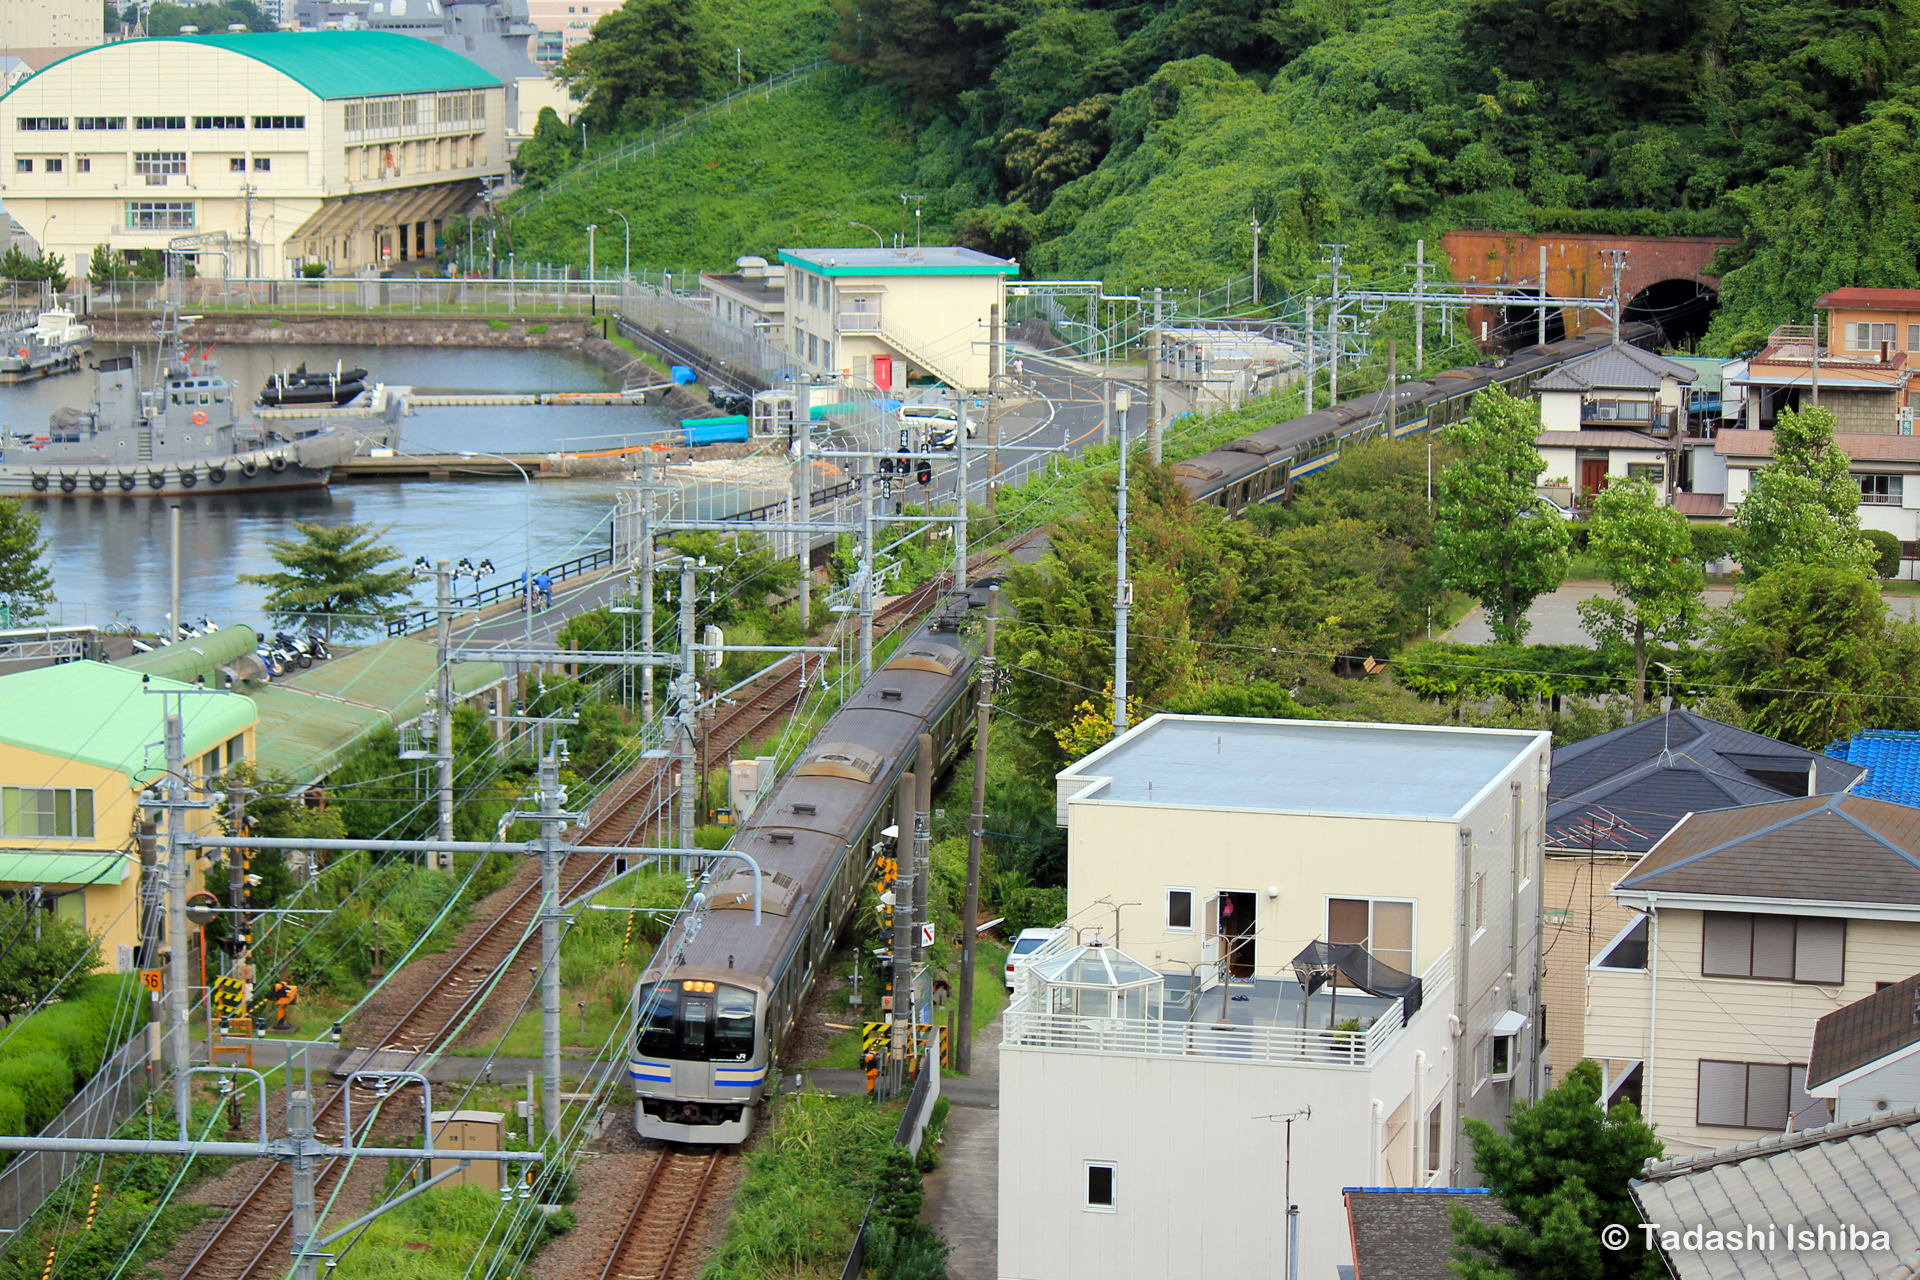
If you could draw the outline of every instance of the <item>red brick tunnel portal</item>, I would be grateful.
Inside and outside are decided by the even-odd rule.
[[[1718,249],[1737,243],[1727,238],[1701,237],[1587,236],[1528,235],[1479,230],[1458,230],[1441,238],[1456,282],[1506,287],[1512,292],[1538,296],[1541,248],[1547,251],[1546,289],[1549,297],[1609,297],[1612,289],[1611,249],[1626,253],[1620,289],[1628,301],[1622,319],[1657,321],[1669,343],[1686,347],[1704,334],[1718,301],[1719,279],[1707,270]],[[1535,307],[1472,307],[1467,314],[1474,333],[1483,336],[1486,345],[1510,349],[1534,343],[1539,331]],[[1547,341],[1609,324],[1609,317],[1601,310],[1565,308],[1548,311]]]

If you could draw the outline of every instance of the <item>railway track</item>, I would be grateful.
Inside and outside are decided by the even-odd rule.
[[[375,1039],[371,1048],[388,1056],[382,1066],[417,1070],[457,1033],[503,966],[509,966],[528,938],[541,898],[539,882],[531,880],[467,947],[441,970],[441,978]],[[283,1273],[291,1250],[291,1181],[286,1166],[274,1161],[253,1184],[186,1265],[182,1280],[264,1280]],[[668,1280],[705,1191],[723,1158],[715,1150],[701,1167],[688,1193],[687,1159],[678,1153],[663,1152],[609,1262],[603,1275]],[[669,776],[655,759],[631,771],[573,838],[576,843],[607,846],[630,843],[670,801],[663,787]],[[725,754],[795,706],[806,669],[797,661],[717,718],[708,731],[709,753]],[[938,578],[876,612],[876,626],[890,626],[927,609],[945,587]],[[345,1142],[344,1119],[349,1087],[342,1086],[316,1105],[314,1129],[327,1142]],[[562,872],[562,897],[570,897],[602,876],[614,859],[609,855],[582,859]],[[316,1203],[326,1204],[347,1171],[347,1160],[330,1160],[315,1171]],[[680,1214],[664,1254],[654,1247],[653,1219]],[[369,1087],[350,1086],[357,1113],[371,1115],[378,1096]]]
[[[598,1280],[674,1280],[677,1273],[690,1273],[695,1260],[688,1246],[694,1225],[718,1169],[735,1156],[723,1156],[719,1149],[692,1151],[662,1147],[601,1271]]]

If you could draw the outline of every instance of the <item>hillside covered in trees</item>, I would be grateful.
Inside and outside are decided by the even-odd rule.
[[[1726,292],[1708,346],[1735,349],[1806,313],[1815,294],[1837,285],[1920,285],[1920,74],[1913,71],[1916,0],[1605,0],[1407,0],[1394,6],[1333,0],[836,0],[832,11],[797,5],[793,24],[765,12],[783,65],[819,49],[851,72],[826,92],[846,97],[841,155],[866,132],[885,140],[872,174],[855,157],[826,187],[864,193],[850,204],[886,208],[907,179],[961,242],[1019,258],[1037,275],[1102,278],[1117,286],[1211,287],[1248,272],[1254,215],[1263,223],[1263,278],[1274,296],[1311,287],[1324,241],[1346,242],[1357,279],[1398,273],[1415,240],[1467,224],[1519,231],[1738,235],[1742,244],[1722,257]],[[727,90],[744,14],[697,0],[676,7],[671,60],[606,45],[561,69],[587,97],[590,126],[638,128]],[[700,167],[730,173],[730,194],[752,196],[752,149]],[[769,159],[805,143],[772,129],[760,143]],[[649,188],[627,184],[623,202],[645,210]],[[646,66],[647,84],[623,84],[621,68]],[[872,89],[882,90],[891,119],[877,121]],[[710,257],[720,246],[694,242],[684,251]],[[682,181],[672,198],[699,204]]]

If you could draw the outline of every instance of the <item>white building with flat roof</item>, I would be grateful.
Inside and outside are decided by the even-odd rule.
[[[1475,1179],[1459,1120],[1469,1114],[1501,1126],[1512,1103],[1539,1092],[1539,887],[1551,737],[1533,732],[1158,715],[1057,775],[1060,820],[1069,830],[1068,911],[1082,945],[1060,938],[1026,972],[1006,1017],[1001,1059],[999,1275],[1005,1280],[1147,1279],[1190,1271],[1239,1277],[1285,1277],[1290,1246],[1282,1187],[1290,1180],[1298,1216],[1298,1275],[1328,1277],[1352,1262],[1342,1187],[1472,1185]],[[1132,965],[1104,999],[1087,970],[1117,954]],[[1276,1119],[1294,1116],[1291,1161]]]
[[[1005,314],[1005,281],[1019,272],[1019,263],[961,247],[933,246],[900,249],[870,248],[781,249],[778,260],[784,264],[786,349],[813,367],[837,372],[858,386],[885,392],[904,392],[910,375],[926,375],[959,391],[986,390],[992,370],[993,316]]]
[[[174,237],[200,236],[203,274],[284,276],[315,260],[342,274],[434,256],[441,223],[472,205],[483,177],[505,175],[506,90],[499,79],[456,53],[404,34],[361,30],[188,36],[116,42],[52,63],[0,99],[0,194],[8,210],[79,275],[98,244],[123,253],[165,248]],[[220,234],[227,236],[224,264],[216,253]]]

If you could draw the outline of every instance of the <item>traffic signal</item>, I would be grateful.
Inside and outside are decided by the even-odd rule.
[[[924,458],[920,460],[917,476],[918,483],[923,486],[931,485],[933,478],[933,470],[931,458]]]

